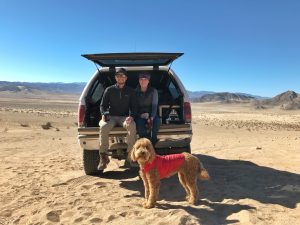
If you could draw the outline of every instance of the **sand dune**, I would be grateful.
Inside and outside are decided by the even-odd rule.
[[[28,100],[27,102],[1,102],[0,117],[0,171],[0,224],[142,224],[294,224],[300,221],[300,120],[299,111],[253,110],[246,105],[193,104],[193,127],[194,135],[192,145],[192,152],[201,159],[212,177],[211,181],[199,181],[199,205],[189,206],[184,200],[184,191],[175,176],[162,181],[160,199],[156,208],[147,210],[142,208],[143,185],[135,170],[127,170],[121,167],[125,162],[113,159],[103,176],[85,176],[82,167],[82,153],[77,141],[76,113],[77,109],[77,102],[45,102]],[[41,126],[48,122],[52,124],[50,129],[45,130]]]

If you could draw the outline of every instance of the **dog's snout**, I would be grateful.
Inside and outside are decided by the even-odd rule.
[[[145,157],[147,152],[145,151],[147,150],[140,150],[138,154],[140,157]]]
[[[140,157],[144,157],[145,156],[145,152],[144,151],[140,151],[139,154]]]

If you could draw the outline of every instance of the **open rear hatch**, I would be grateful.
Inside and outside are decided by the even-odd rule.
[[[163,66],[167,65],[171,63],[178,58],[184,54],[182,53],[153,53],[147,52],[143,53],[139,52],[140,53],[115,53],[93,54],[83,54],[82,56],[90,60],[99,65],[102,67],[118,67],[125,66],[123,67],[136,66]]]

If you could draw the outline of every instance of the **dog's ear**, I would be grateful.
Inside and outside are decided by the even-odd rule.
[[[148,151],[149,149],[150,155],[150,159],[149,160],[150,162],[154,160],[155,158],[156,153],[155,152],[154,148],[150,140],[146,139],[147,141],[146,140],[147,146]]]
[[[135,148],[135,144],[131,150],[130,150],[128,155],[128,159],[134,162],[136,161],[135,154],[134,156]]]

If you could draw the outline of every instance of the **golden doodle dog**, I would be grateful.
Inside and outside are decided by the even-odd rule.
[[[187,193],[186,200],[191,204],[196,204],[198,195],[197,180],[198,177],[203,180],[206,180],[210,178],[208,173],[201,163],[198,158],[188,153],[174,154],[173,155],[161,156],[156,154],[153,146],[149,140],[145,138],[140,138],[142,139],[137,140],[133,148],[129,154],[130,159],[133,161],[137,161],[140,167],[140,175],[143,181],[145,190],[145,201],[143,205],[144,208],[151,208],[155,205],[159,192],[160,184],[160,180],[166,177],[169,177],[177,173],[178,173],[179,180],[182,185]]]

